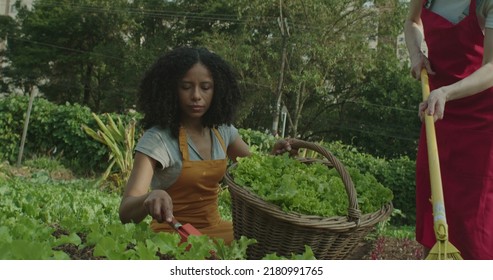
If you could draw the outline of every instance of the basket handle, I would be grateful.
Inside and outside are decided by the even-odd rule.
[[[328,160],[338,172],[342,179],[349,200],[348,215],[348,219],[355,222],[359,225],[361,216],[361,212],[358,205],[357,198],[356,190],[353,183],[351,178],[348,172],[341,162],[331,153],[321,145],[314,143],[292,138],[288,140],[293,149],[305,148],[317,152],[327,158]]]

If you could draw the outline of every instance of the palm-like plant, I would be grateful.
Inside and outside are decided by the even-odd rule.
[[[95,140],[105,145],[109,150],[109,166],[98,181],[97,184],[99,184],[103,187],[108,187],[114,190],[121,191],[131,172],[133,165],[133,154],[135,143],[135,130],[136,122],[133,118],[128,124],[124,124],[120,117],[116,117],[116,122],[108,113],[104,114],[109,122],[105,125],[102,120],[94,113],[92,115],[100,128],[96,131],[83,124],[82,127],[85,132]],[[118,169],[116,172],[113,172],[113,167],[116,165]]]

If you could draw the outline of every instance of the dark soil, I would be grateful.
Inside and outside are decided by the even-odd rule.
[[[380,236],[375,240],[369,240],[362,243],[357,247],[349,259],[354,260],[418,260],[423,259],[423,250],[421,245],[414,240]]]
[[[379,237],[379,239],[362,242],[348,259],[351,260],[418,260],[423,259],[423,253],[421,245],[414,240],[393,238],[391,237]],[[99,260],[104,258],[93,256],[93,246],[83,247],[79,247],[72,244],[66,244],[54,249],[63,251],[69,255],[72,260]],[[169,260],[174,258],[167,255],[159,254],[159,260]],[[81,239],[84,239],[83,234]]]

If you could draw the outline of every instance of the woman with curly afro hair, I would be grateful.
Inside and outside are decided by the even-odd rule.
[[[183,224],[190,223],[202,233],[214,238],[222,238],[228,245],[233,239],[232,222],[221,220],[218,208],[218,199],[219,183],[226,171],[228,158],[235,162],[236,158],[250,155],[249,147],[242,139],[237,130],[232,124],[237,106],[241,100],[239,87],[231,67],[219,56],[203,48],[180,47],[159,58],[143,77],[140,85],[138,107],[144,115],[142,122],[146,131],[137,144],[134,165],[121,202],[119,214],[123,223],[139,223],[148,215],[152,216],[151,227],[153,231],[173,232],[172,224],[177,221]],[[289,143],[281,140],[275,146],[277,154],[290,149]]]

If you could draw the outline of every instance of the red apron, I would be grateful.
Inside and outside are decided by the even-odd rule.
[[[493,87],[472,96],[446,102],[444,118],[435,123],[442,181],[450,242],[458,248],[464,259],[493,259]],[[476,0],[470,3],[469,15],[456,25],[423,7],[421,16],[431,65],[436,74],[429,76],[431,90],[451,84],[468,76],[482,66],[484,36],[478,23],[476,12]],[[416,239],[430,249],[436,242],[433,223],[426,141],[424,128],[422,126],[417,158],[416,181]]]
[[[179,134],[179,145],[182,156],[182,170],[177,181],[166,190],[172,199],[173,203],[173,214],[180,223],[184,224],[189,223],[198,229],[201,233],[214,238],[222,238],[228,245],[233,239],[233,228],[231,222],[221,220],[218,208],[218,193],[220,189],[219,182],[225,174],[227,166],[227,159],[211,160],[190,160],[187,140],[185,130],[180,127]],[[151,229],[156,232],[160,231],[171,232],[175,231],[166,223],[158,223],[155,219],[151,223]],[[223,149],[226,154],[226,148],[224,142],[217,129],[212,129],[219,140]]]

